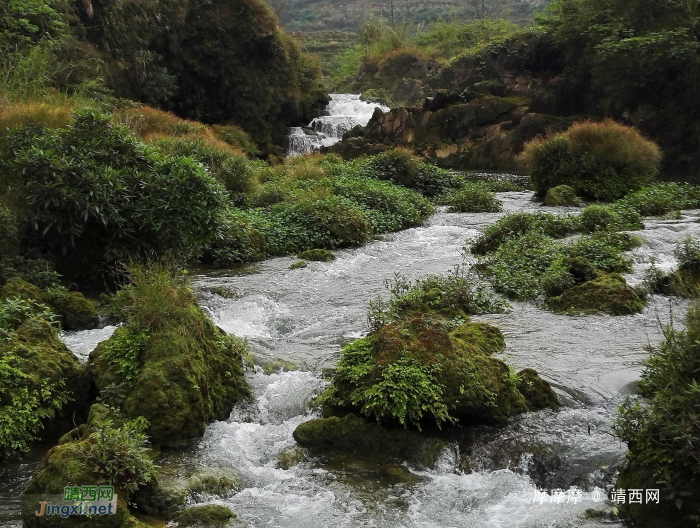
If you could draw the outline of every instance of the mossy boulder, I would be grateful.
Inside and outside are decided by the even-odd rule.
[[[235,471],[227,468],[210,467],[198,470],[183,470],[177,467],[163,466],[156,479],[143,488],[136,498],[136,503],[140,511],[150,515],[162,518],[173,516],[179,511],[185,508],[187,504],[203,495],[216,495],[222,497],[229,496],[241,490],[243,485]]]
[[[518,391],[524,396],[528,403],[529,410],[533,411],[548,408],[555,408],[559,407],[560,403],[556,395],[549,384],[541,378],[535,370],[530,368],[526,368],[517,373],[518,380],[517,385]]]
[[[193,526],[207,528],[220,528],[225,526],[237,516],[228,508],[220,505],[212,505],[196,506],[188,508],[179,513],[175,517],[175,521],[182,527],[188,527]]]
[[[75,356],[58,338],[53,328],[44,320],[34,318],[26,320],[15,332],[0,331],[0,364],[3,366],[0,381],[0,458],[14,455],[26,449],[31,440],[55,441],[67,431],[73,428],[74,421],[83,421],[87,415],[88,403],[93,393],[93,383],[88,372]]]
[[[123,423],[120,417],[108,409],[100,405],[94,405],[91,410],[84,436],[75,441],[68,442],[51,449],[44,458],[43,464],[29,483],[22,496],[22,517],[25,528],[124,528],[129,521],[130,515],[127,507],[126,494],[116,485],[115,492],[118,498],[116,513],[112,515],[86,516],[71,516],[64,518],[55,515],[47,516],[36,516],[35,512],[39,500],[43,500],[46,495],[63,495],[64,487],[72,485],[78,486],[105,485],[99,475],[89,463],[85,453],[92,441],[89,437],[95,426],[107,420],[114,420],[118,423]]]
[[[316,261],[329,262],[334,261],[336,257],[332,252],[325,249],[311,249],[303,252],[299,254],[299,258],[304,260],[311,261]]]
[[[406,460],[420,461],[424,450],[425,439],[418,433],[404,428],[388,429],[376,423],[370,422],[349,412],[345,417],[334,417],[313,419],[299,425],[293,433],[295,440],[303,447],[317,453],[340,452],[362,456],[398,458]]]
[[[498,330],[484,323],[466,323],[451,331],[448,324],[425,315],[397,320],[346,346],[333,379],[332,394],[324,404],[338,412],[351,412],[391,425],[413,425],[418,426],[456,420],[462,425],[478,422],[501,422],[510,416],[529,410],[530,406],[526,398],[518,389],[518,378],[505,363],[490,355],[504,348],[503,338]]]
[[[573,188],[567,185],[560,185],[549,189],[548,189],[545,197],[543,203],[546,206],[576,206],[580,205],[580,201]]]
[[[0,292],[0,298],[18,298],[46,305],[60,318],[62,328],[66,330],[76,330],[93,329],[99,327],[99,316],[94,304],[87,299],[79,292],[71,292],[61,287],[52,288],[44,291],[18,277],[14,277],[8,280]]]
[[[120,408],[128,418],[145,417],[150,423],[149,434],[154,444],[169,447],[182,446],[191,438],[202,436],[207,422],[226,419],[234,404],[251,394],[243,376],[242,357],[247,347],[243,341],[227,335],[214,324],[199,307],[183,276],[175,277],[169,269],[157,267],[134,271],[133,283],[117,293],[112,309],[127,322],[90,354],[88,366],[94,376],[103,401]]]
[[[584,282],[592,280],[598,277],[598,272],[592,263],[587,259],[583,257],[565,257],[562,261],[562,265],[573,278],[576,284],[580,284]]]
[[[308,265],[307,261],[305,260],[300,260],[290,265],[289,269],[293,270],[297,269],[301,269],[307,267]]]
[[[547,299],[546,306],[556,312],[571,314],[589,314],[604,313],[612,315],[627,315],[642,312],[646,302],[629,286],[621,275],[616,273],[610,273],[579,285],[567,290],[559,296]]]

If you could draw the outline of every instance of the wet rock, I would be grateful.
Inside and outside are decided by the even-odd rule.
[[[524,396],[527,401],[529,410],[534,411],[549,408],[556,408],[560,406],[559,400],[549,384],[540,377],[534,369],[526,368],[518,372],[517,390]]]
[[[626,315],[641,312],[645,305],[644,300],[629,286],[621,275],[616,273],[610,273],[579,285],[566,291],[560,296],[551,298],[546,301],[546,305],[555,312],[561,312],[571,314],[589,314],[604,313],[612,315]]]
[[[286,450],[281,453],[279,457],[277,466],[278,468],[287,470],[296,465],[303,462],[307,459],[306,451],[304,449],[296,448],[292,448]]]
[[[581,203],[576,195],[574,189],[566,185],[562,185],[551,188],[548,190],[543,203],[546,206],[577,206]]]
[[[309,265],[308,264],[306,260],[299,260],[290,265],[289,269],[292,270],[305,268]]]
[[[336,416],[310,420],[299,425],[293,434],[295,439],[301,446],[309,449],[313,452],[323,453],[330,452],[342,452],[363,456],[400,458],[410,460],[420,460],[425,441],[418,433],[402,428],[388,429],[376,423],[372,423],[351,413],[341,418]]]
[[[336,258],[334,254],[330,251],[325,249],[311,249],[303,252],[299,254],[299,258],[304,260],[311,261],[331,262]]]
[[[236,517],[234,513],[227,507],[212,504],[212,505],[197,506],[189,508],[177,514],[174,518],[180,527],[188,527],[193,526],[207,528],[222,528],[230,521]]]
[[[449,334],[454,339],[459,340],[466,344],[470,344],[475,346],[488,355],[505,351],[506,345],[505,339],[501,331],[496,327],[487,323],[469,322],[463,324]]]
[[[76,330],[93,329],[99,327],[99,315],[93,303],[88,300],[80,292],[70,292],[64,288],[53,288],[45,292],[33,285],[16,277],[9,280],[0,292],[0,298],[19,298],[47,305],[55,314],[59,316],[62,327],[66,330]]]

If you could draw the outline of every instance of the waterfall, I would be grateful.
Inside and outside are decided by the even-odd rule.
[[[329,147],[340,141],[345,133],[358,125],[365,126],[370,120],[375,108],[379,108],[384,112],[390,111],[388,107],[376,103],[360,100],[360,94],[330,94],[331,99],[326,109],[328,115],[316,118],[309,123],[308,127],[291,127],[289,137],[288,157],[314,152],[322,147]]]

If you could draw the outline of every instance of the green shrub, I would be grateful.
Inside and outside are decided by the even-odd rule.
[[[632,259],[623,253],[626,241],[615,234],[603,233],[598,233],[591,236],[583,236],[573,243],[566,246],[565,250],[568,257],[575,258],[580,257],[585,259],[598,269],[609,272],[619,272],[621,273],[630,272],[632,268]]]
[[[656,144],[644,138],[633,128],[607,120],[599,123],[587,121],[575,124],[566,131],[548,139],[537,139],[527,144],[522,156],[529,169],[533,186],[540,196],[544,196],[550,188],[566,184],[573,188],[576,194],[588,199],[609,201],[621,198],[629,192],[639,189],[657,176],[662,154]]]
[[[398,185],[419,191],[426,196],[436,196],[448,190],[459,186],[458,178],[453,174],[445,170],[421,162],[419,158],[406,149],[397,148],[372,157],[366,163],[366,170],[371,176],[383,180],[388,180]]]
[[[240,195],[246,195],[254,191],[257,185],[257,180],[254,173],[245,157],[239,155],[235,155],[228,151],[208,144],[203,139],[187,139],[170,137],[151,143],[155,148],[161,152],[175,157],[190,156],[206,166],[214,177],[236,198],[240,201]]]
[[[119,427],[115,426],[112,420],[106,419],[92,425],[88,441],[80,444],[84,454],[86,463],[91,470],[98,475],[100,479],[131,495],[144,485],[155,479],[158,468],[149,456],[149,441],[145,432],[148,427],[148,421],[142,417],[131,420],[127,420]]]
[[[580,231],[590,233],[601,230],[639,230],[644,228],[640,214],[633,208],[623,203],[616,203],[610,206],[602,205],[591,205],[585,208],[577,218]]]
[[[556,238],[562,238],[578,231],[577,219],[569,215],[565,216],[560,216],[549,213],[536,213],[518,212],[506,216],[500,219],[495,223],[486,227],[484,231],[471,245],[470,249],[473,254],[484,255],[495,250],[504,242],[511,237],[521,235],[531,231],[538,231],[546,235]]]
[[[694,209],[700,207],[700,186],[688,184],[666,183],[645,187],[627,195],[620,203],[633,208],[643,216],[660,216],[674,211],[678,211],[684,209]]]
[[[205,260],[210,260],[218,266],[228,266],[245,262],[250,262],[262,260],[267,257],[267,244],[265,235],[261,230],[261,224],[257,223],[245,212],[231,207],[227,212],[223,221],[221,238],[209,245],[205,252]]]
[[[449,206],[449,212],[469,213],[488,212],[497,212],[501,210],[502,206],[501,202],[495,198],[495,193],[489,190],[487,186],[480,183],[467,183],[459,189],[438,197],[441,204]]]
[[[74,274],[86,275],[96,266],[144,253],[171,251],[187,253],[198,250],[218,236],[227,200],[224,189],[193,159],[169,157],[158,153],[134,139],[125,127],[109,125],[109,115],[89,111],[76,113],[74,126],[52,130],[33,127],[21,128],[11,134],[0,154],[0,190],[11,191],[22,208],[23,218],[33,229],[30,234],[33,245],[52,252],[62,268],[70,268]]]
[[[493,252],[479,262],[478,266],[490,279],[495,290],[503,293],[510,298],[518,300],[527,300],[536,298],[543,293],[545,284],[560,280],[553,278],[551,274],[560,275],[561,271],[557,269],[565,255],[565,250],[563,246],[539,231],[529,231],[522,235],[508,239],[504,242]]]
[[[45,321],[57,328],[60,327],[59,318],[47,305],[30,300],[19,298],[0,298],[0,330],[13,331],[23,324],[27,319],[37,318]]]
[[[432,311],[449,319],[464,320],[470,315],[489,313],[503,313],[509,305],[488,291],[476,275],[467,270],[465,266],[458,265],[445,275],[430,275],[412,282],[402,275],[396,273],[391,280],[385,280],[385,288],[391,292],[389,300],[385,301],[378,297],[369,303],[368,319],[371,328],[376,329],[400,317],[405,317],[411,314],[420,314]]]
[[[392,232],[418,226],[428,219],[435,210],[428,200],[416,192],[387,182],[365,177],[340,176],[331,179],[331,189],[334,194],[351,200],[359,205],[378,233]]]
[[[4,259],[15,256],[19,249],[19,231],[16,218],[14,213],[0,202],[0,259]]]
[[[661,488],[660,504],[621,506],[622,512],[637,522],[643,518],[653,518],[659,525],[694,526],[700,513],[700,504],[697,499],[700,494],[700,429],[697,417],[697,406],[700,396],[700,310],[693,304],[688,311],[684,330],[677,330],[670,326],[665,327],[663,343],[655,349],[647,362],[640,381],[640,391],[650,399],[628,398],[620,408],[615,427],[616,434],[629,446],[626,465],[621,471],[616,487]]]

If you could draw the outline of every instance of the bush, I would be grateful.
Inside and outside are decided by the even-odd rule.
[[[550,188],[566,184],[573,188],[576,194],[588,199],[609,201],[621,198],[627,193],[639,189],[657,176],[662,154],[656,144],[644,138],[633,128],[608,120],[598,123],[588,121],[575,124],[566,131],[548,139],[537,139],[526,144],[522,157],[528,167],[534,189],[543,197]]]
[[[548,213],[534,213],[518,212],[506,216],[500,219],[495,223],[486,227],[484,231],[471,245],[470,249],[473,254],[482,255],[495,251],[505,241],[512,237],[517,236],[533,231],[538,231],[546,235],[556,238],[562,238],[578,231],[578,224],[576,218],[571,216],[559,216]]]
[[[644,228],[640,214],[633,208],[623,203],[617,203],[610,206],[602,205],[591,205],[585,208],[577,218],[580,231],[590,233],[602,230],[639,230]]]
[[[677,330],[670,326],[665,328],[663,342],[656,348],[647,362],[640,383],[640,391],[650,399],[628,398],[621,407],[615,425],[615,432],[629,447],[626,464],[621,471],[616,487],[661,488],[660,505],[625,505],[620,508],[623,514],[638,522],[642,519],[653,519],[656,525],[695,526],[700,515],[700,503],[697,499],[700,494],[700,428],[697,418],[697,404],[700,397],[700,311],[696,304],[688,309],[685,330]]]
[[[54,130],[32,127],[21,128],[11,133],[0,153],[0,190],[12,192],[24,221],[34,228],[29,234],[33,246],[54,253],[60,267],[82,276],[102,264],[149,252],[171,251],[184,253],[197,251],[218,236],[227,199],[224,189],[192,158],[166,156],[158,153],[133,138],[125,127],[109,125],[109,115],[91,111],[77,112],[74,126]]]
[[[241,263],[263,260],[267,255],[267,241],[260,224],[255,222],[243,211],[232,208],[226,213],[223,223],[222,237],[206,248],[204,258],[205,262],[211,261],[218,266],[228,266]]]
[[[488,187],[479,183],[467,183],[462,188],[439,197],[439,203],[449,206],[449,212],[469,213],[488,212],[496,212],[500,211],[502,207],[502,203],[495,198],[495,193],[489,190]]]
[[[244,201],[245,198],[240,196],[253,192],[257,185],[257,180],[245,156],[237,155],[226,149],[211,146],[201,139],[179,139],[170,137],[155,142],[151,144],[158,150],[166,154],[177,157],[190,156],[206,166],[214,177],[239,201]]]
[[[643,216],[660,216],[675,211],[679,211],[683,209],[694,209],[700,207],[700,186],[688,184],[664,183],[646,187],[627,195],[620,203],[633,208]]]
[[[414,191],[386,182],[364,177],[349,177],[342,176],[331,178],[331,189],[334,194],[351,200],[359,205],[378,233],[392,232],[418,226],[427,220],[434,213],[434,208],[427,199]]]
[[[395,184],[419,191],[426,196],[432,197],[458,187],[460,183],[457,177],[448,171],[421,162],[419,158],[406,149],[398,148],[380,154],[369,159],[366,163],[367,174],[382,180],[388,180]]]
[[[26,320],[34,318],[40,319],[45,321],[57,328],[60,326],[57,315],[47,305],[30,300],[19,298],[0,298],[0,330],[9,331],[13,331],[20,327]]]

